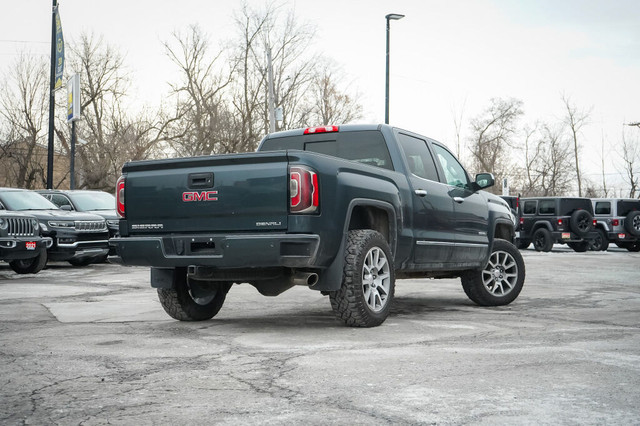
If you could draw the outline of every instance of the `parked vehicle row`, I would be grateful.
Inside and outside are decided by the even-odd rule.
[[[23,274],[28,273],[36,273],[44,268],[48,260],[57,261],[66,261],[75,266],[83,266],[97,262],[106,261],[109,250],[109,243],[110,233],[107,224],[110,219],[117,228],[117,220],[102,217],[115,217],[115,201],[113,195],[97,191],[67,191],[74,194],[68,198],[77,198],[77,203],[61,208],[50,201],[54,194],[64,194],[64,191],[56,191],[44,192],[45,196],[35,191],[13,188],[0,188],[0,260],[7,261],[15,272]],[[105,207],[110,203],[111,216]],[[92,214],[99,211],[104,215]]]
[[[640,251],[640,200],[634,199],[600,198],[594,199],[575,197],[538,197],[522,198],[510,196],[501,197],[509,203],[518,220],[516,232],[516,245],[522,250],[533,244],[534,250],[546,252],[550,251],[554,244],[565,244],[577,252],[584,252],[588,250],[600,251],[607,250],[610,243],[614,243],[619,247],[634,252]]]

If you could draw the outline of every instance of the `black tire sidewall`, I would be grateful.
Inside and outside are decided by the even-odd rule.
[[[495,239],[493,245],[490,257],[497,251],[501,251],[507,253],[515,260],[517,268],[517,277],[515,285],[509,293],[503,296],[497,296],[489,292],[482,280],[482,274],[486,267],[478,270],[467,271],[461,278],[463,288],[468,297],[477,304],[483,306],[501,306],[509,304],[519,296],[524,284],[526,273],[524,260],[519,250],[512,244],[505,240]]]
[[[539,228],[532,234],[532,239],[534,246],[535,250],[538,251],[547,252],[551,250],[553,243],[551,234],[549,230],[545,228]],[[544,237],[544,244],[539,246],[537,243],[540,236]]]
[[[636,230],[633,226],[633,221],[635,217],[640,216],[640,211],[632,211],[626,216],[625,221],[625,228],[629,234],[630,234],[636,237],[640,237],[640,231]]]
[[[33,258],[13,261],[9,262],[11,269],[15,272],[19,274],[34,274],[38,272],[43,269],[46,265],[48,257],[47,253],[44,249],[39,255]]]
[[[347,325],[359,327],[373,327],[382,324],[389,315],[395,292],[395,274],[393,260],[387,241],[379,232],[371,230],[351,230],[348,234],[342,285],[339,290],[331,294],[330,298],[332,307],[337,316],[344,321]],[[364,264],[367,253],[373,248],[377,248],[383,251],[386,257],[389,268],[390,280],[389,293],[384,308],[378,312],[373,311],[368,305],[365,299],[362,278]]]

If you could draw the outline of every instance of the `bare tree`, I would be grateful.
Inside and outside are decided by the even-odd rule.
[[[479,116],[471,120],[471,142],[470,147],[473,158],[473,168],[477,171],[485,171],[493,173],[498,180],[505,176],[509,161],[509,152],[516,130],[517,119],[522,115],[522,101],[515,99],[504,99],[494,98],[487,109]]]
[[[635,198],[640,186],[640,144],[637,137],[627,137],[623,130],[622,137],[622,168],[624,171],[625,177],[629,186],[629,198]],[[640,192],[637,197],[640,198]]]
[[[3,120],[0,139],[0,160],[3,164],[4,185],[28,188],[35,188],[44,187],[46,183],[46,135],[48,124],[48,71],[46,61],[22,53],[9,71],[0,90],[0,116]]]
[[[332,124],[347,123],[358,119],[362,117],[362,107],[358,101],[358,95],[349,95],[346,90],[341,90],[337,85],[337,81],[343,80],[342,76],[332,63],[326,63],[325,65],[318,68],[314,75],[309,89],[310,95],[309,113],[306,120],[301,121],[300,125],[307,126],[327,125]]]
[[[231,152],[235,151],[238,138],[233,123],[229,118],[228,107],[225,102],[225,90],[230,84],[236,68],[233,62],[226,61],[223,49],[211,54],[209,40],[198,26],[190,26],[186,34],[174,33],[174,41],[164,43],[168,57],[179,68],[182,78],[179,83],[170,84],[173,95],[176,99],[175,123],[168,128],[171,133],[171,144],[180,155],[198,155]]]
[[[562,100],[566,109],[565,121],[569,128],[573,143],[574,164],[575,168],[578,186],[578,195],[582,197],[582,179],[579,160],[580,154],[580,145],[578,140],[580,132],[583,127],[588,121],[590,115],[590,111],[580,111],[575,105],[571,103],[571,99],[565,95],[562,95]]]
[[[536,173],[540,175],[539,180],[540,195],[545,196],[557,196],[562,195],[571,189],[570,163],[571,151],[567,142],[563,138],[562,128],[545,125],[543,127],[538,149],[543,154],[535,169]]]
[[[124,58],[115,47],[104,42],[103,38],[87,34],[82,34],[78,43],[70,45],[70,69],[81,74],[82,108],[83,118],[77,135],[88,143],[78,148],[78,180],[80,189],[85,187],[111,191],[125,161],[150,157],[158,144],[163,140],[166,128],[174,119],[161,121],[161,112],[153,113],[143,112],[135,115],[125,107],[126,93],[129,87],[129,80],[124,63]],[[68,133],[59,129],[58,134],[64,146],[68,146]]]

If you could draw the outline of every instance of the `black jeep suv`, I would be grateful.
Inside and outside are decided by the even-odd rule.
[[[104,218],[96,215],[66,211],[60,209],[38,193],[28,190],[12,188],[0,188],[0,210],[21,211],[34,216],[38,219],[42,235],[52,238],[53,244],[48,250],[48,259],[55,261],[67,261],[76,266],[83,266],[100,260],[108,254],[108,242],[109,234]]]
[[[588,250],[598,235],[594,229],[593,209],[591,200],[587,198],[567,197],[539,197],[537,198],[521,198],[520,203],[522,214],[520,220],[521,225],[519,231],[520,248],[527,248],[532,241],[536,250],[550,252],[554,243],[566,244],[577,252],[584,252]]]
[[[47,260],[47,248],[52,245],[52,239],[48,237],[42,237],[40,231],[39,222],[35,217],[27,214],[0,210],[0,260],[8,262],[11,268],[19,274],[36,273],[43,269]]]

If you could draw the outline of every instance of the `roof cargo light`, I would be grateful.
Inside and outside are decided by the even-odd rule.
[[[336,126],[323,126],[321,127],[310,127],[305,129],[304,132],[305,135],[308,134],[325,133],[338,132],[340,127]]]

